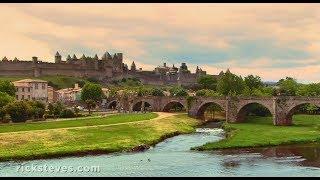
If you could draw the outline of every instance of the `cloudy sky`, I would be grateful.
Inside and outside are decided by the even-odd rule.
[[[150,70],[165,61],[169,65],[173,64],[177,66],[186,61],[193,73],[197,64],[211,74],[216,74],[229,68],[233,72],[241,75],[256,74],[261,76],[263,80],[277,80],[286,76],[293,76],[301,82],[320,82],[320,4],[0,4],[0,18],[1,26],[0,37],[1,41],[0,50],[0,56],[9,58],[30,59],[35,55],[46,61],[54,61],[54,55],[57,49],[64,58],[69,54],[75,54],[79,57],[83,54],[93,56],[96,52],[100,58],[105,51],[112,53],[119,52],[124,52],[125,62],[129,64],[134,60],[139,68]]]

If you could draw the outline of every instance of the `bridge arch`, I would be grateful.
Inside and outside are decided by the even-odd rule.
[[[238,108],[236,115],[236,122],[244,122],[246,118],[249,114],[250,113],[252,113],[253,108],[251,107],[257,106],[258,108],[256,110],[260,111],[261,114],[268,114],[274,117],[274,111],[272,107],[268,106],[268,105],[261,102],[252,101],[244,104]]]
[[[134,102],[131,108],[132,111],[141,111],[143,104],[144,102],[144,109],[143,109],[144,111],[150,109],[148,110],[152,110],[153,109],[152,104],[150,101],[142,100]]]
[[[298,111],[302,106],[307,105],[313,105],[319,108],[320,108],[320,103],[314,102],[310,101],[312,102],[305,101],[303,102],[301,102],[294,104],[288,108],[288,109],[285,116],[286,121],[288,121],[290,125],[291,123],[292,125],[292,118],[295,113],[298,112]]]
[[[119,102],[117,100],[113,100],[108,103],[107,104],[106,108],[109,109],[116,109],[117,105],[118,107]]]
[[[172,101],[171,101],[165,104],[163,108],[162,107],[162,111],[166,112],[170,112],[170,111],[174,106],[178,106],[182,110],[184,109],[185,111],[186,107],[183,103],[183,102],[178,101],[174,100]]]
[[[213,101],[207,101],[209,102],[205,102],[200,105],[196,112],[196,117],[197,117],[203,120],[205,119],[205,112],[208,107],[212,105],[213,105],[219,108],[220,110],[225,111],[225,110],[224,106],[217,102]]]

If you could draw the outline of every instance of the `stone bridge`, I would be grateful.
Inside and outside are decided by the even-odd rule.
[[[249,106],[253,104],[259,104],[263,106],[269,110],[272,115],[274,125],[292,125],[292,116],[295,111],[302,105],[309,104],[313,104],[320,107],[320,97],[300,97],[286,96],[264,97],[198,97],[196,96],[189,99],[182,97],[171,97],[167,96],[163,97],[148,96],[144,97],[136,97],[128,99],[111,99],[108,101],[107,108],[111,108],[112,104],[115,109],[120,109],[131,112],[134,111],[147,110],[159,112],[162,111],[169,111],[173,105],[178,104],[183,107],[188,111],[188,115],[196,118],[201,119],[204,117],[204,113],[207,107],[213,104],[220,106],[226,113],[226,120],[231,123],[242,122],[245,120],[245,116],[247,115]]]

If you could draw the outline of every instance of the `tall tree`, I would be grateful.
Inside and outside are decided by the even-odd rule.
[[[247,85],[250,90],[257,89],[263,86],[263,84],[260,77],[259,76],[249,75],[245,77],[244,76],[244,81],[246,85]]]
[[[216,90],[217,84],[217,79],[209,75],[201,75],[197,80],[198,84],[199,84],[201,89],[207,89]]]
[[[233,74],[229,71],[228,71],[225,73],[219,78],[217,86],[217,90],[220,94],[227,95],[238,95],[242,93],[245,87],[245,84],[241,76],[236,76],[238,75]]]
[[[278,94],[289,96],[294,96],[296,95],[299,88],[299,85],[295,79],[291,77],[287,77],[284,79],[279,80],[277,84],[279,87],[278,92],[279,90]]]
[[[86,103],[89,111],[89,114],[91,114],[91,108],[93,107],[93,103],[94,104],[101,101],[103,97],[103,93],[101,85],[92,83],[86,83],[82,89],[81,94],[81,100]]]

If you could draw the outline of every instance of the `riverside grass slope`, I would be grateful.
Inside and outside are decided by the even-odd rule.
[[[160,117],[154,118],[158,115],[154,113],[148,113],[144,114],[123,114],[110,116],[96,120],[98,122],[104,121],[107,122],[113,122],[105,125],[93,126],[82,126],[88,122],[85,120],[79,120],[61,121],[56,123],[68,123],[79,121],[86,121],[81,123],[81,128],[77,127],[71,127],[65,124],[58,127],[50,123],[46,123],[50,127],[54,127],[55,129],[38,130],[43,127],[45,123],[40,123],[42,125],[30,124],[28,131],[19,132],[20,128],[12,128],[12,132],[0,133],[0,161],[17,160],[23,160],[43,158],[58,157],[74,155],[100,154],[123,151],[129,151],[133,148],[142,144],[149,145],[153,145],[168,137],[179,134],[188,133],[195,131],[195,127],[199,124],[198,120],[189,117],[185,114],[172,115],[162,118]],[[90,119],[89,121],[95,121]]]
[[[227,132],[227,138],[217,142],[208,143],[202,146],[191,148],[194,150],[198,150],[202,151],[207,150],[223,149],[232,148],[241,148],[271,146],[281,145],[288,144],[311,143],[316,142],[320,142],[320,115],[294,115],[293,119],[294,125],[290,126],[274,126],[272,123],[272,117],[249,117],[245,122],[237,124],[225,124],[224,128]]]

